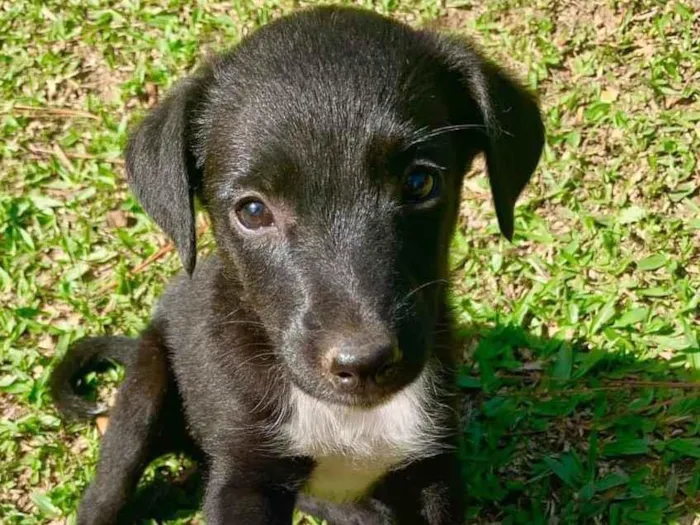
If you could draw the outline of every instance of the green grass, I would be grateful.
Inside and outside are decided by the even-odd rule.
[[[469,34],[493,58],[508,65],[539,92],[546,117],[549,148],[518,209],[515,242],[511,245],[499,237],[484,175],[477,169],[465,184],[462,220],[454,247],[454,303],[463,336],[466,458],[470,515],[475,523],[698,523],[700,519],[700,225],[700,17],[697,4],[668,0],[470,0],[446,2],[384,0],[362,3],[418,25],[438,26]],[[126,190],[120,157],[128,127],[204,54],[234,42],[250,30],[299,5],[292,1],[219,2],[149,1],[17,0],[0,5],[0,488],[0,521],[7,524],[58,523],[71,516],[97,459],[99,435],[94,425],[65,425],[56,417],[45,386],[51,363],[74,340],[86,334],[139,332],[169,277],[180,267],[174,252]],[[165,458],[149,470],[149,479],[169,481],[184,467],[176,458]],[[171,503],[169,524],[202,520],[185,504]],[[156,253],[162,256],[150,264],[138,266]],[[203,251],[212,244],[205,234]]]

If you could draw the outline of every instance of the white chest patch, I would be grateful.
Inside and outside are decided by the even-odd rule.
[[[316,466],[303,489],[304,493],[326,500],[338,502],[360,500],[380,478],[390,470],[392,463],[386,461],[356,460],[343,456],[330,456],[317,459]]]
[[[365,409],[327,404],[294,387],[291,394],[291,418],[284,428],[290,454],[307,456],[316,460],[316,466],[303,491],[318,497],[334,501],[360,500],[387,471],[414,460],[430,456],[444,450],[439,440],[444,432],[441,415],[444,411],[436,402],[430,373],[426,371],[412,383],[383,404],[369,409]]]

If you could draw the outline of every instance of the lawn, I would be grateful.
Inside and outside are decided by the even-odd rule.
[[[468,34],[489,55],[510,68],[540,94],[548,133],[546,154],[517,210],[515,239],[512,245],[499,236],[485,177],[478,165],[465,184],[461,219],[453,250],[453,300],[465,358],[463,374],[468,504],[473,523],[700,523],[700,32],[700,7],[695,0],[475,0],[384,0],[360,3],[415,24]],[[138,333],[179,261],[165,237],[144,214],[126,188],[121,154],[128,130],[201,56],[235,42],[257,26],[307,3],[282,0],[208,2],[137,0],[12,0],[0,5],[0,523],[20,524],[72,522],[77,502],[92,474],[99,447],[99,428],[94,424],[64,424],[53,409],[45,386],[52,363],[73,341],[87,334]],[[186,462],[169,456],[149,469],[144,496],[166,523],[200,523]],[[94,386],[115,384],[119,371],[90,378]],[[201,238],[201,251],[212,249],[208,232]],[[298,523],[316,523],[299,515]]]

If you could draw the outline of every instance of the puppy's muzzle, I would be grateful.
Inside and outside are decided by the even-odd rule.
[[[326,376],[338,391],[349,394],[370,389],[374,387],[385,387],[391,382],[397,371],[402,359],[402,355],[396,338],[386,334],[370,334],[357,334],[340,339],[325,355],[323,361],[323,367]]]

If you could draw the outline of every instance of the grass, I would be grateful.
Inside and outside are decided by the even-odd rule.
[[[477,168],[465,184],[462,220],[453,248],[454,298],[464,349],[465,435],[469,509],[474,523],[700,523],[700,196],[700,11],[693,0],[465,0],[446,2],[383,0],[364,4],[408,21],[467,33],[493,58],[508,65],[539,92],[546,116],[548,146],[542,162],[517,211],[516,239],[512,245],[499,238],[484,174]],[[91,477],[98,452],[99,432],[93,424],[64,425],[53,410],[45,387],[51,363],[73,341],[86,334],[137,333],[179,262],[165,239],[126,191],[120,157],[128,127],[204,54],[230,44],[254,28],[300,5],[286,0],[219,2],[153,1],[14,0],[0,6],[0,374],[0,517],[7,524],[59,523],[72,518],[79,496]],[[167,523],[195,523],[202,518],[186,499],[166,501]],[[149,470],[148,479],[167,482],[183,475],[179,458],[164,458]],[[205,234],[202,249],[212,244]]]

